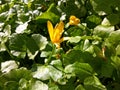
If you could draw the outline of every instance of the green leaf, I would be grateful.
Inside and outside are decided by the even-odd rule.
[[[120,46],[119,44],[116,48],[116,55],[120,55]]]
[[[84,85],[79,84],[81,85],[79,85],[74,89],[77,90],[84,90],[86,89],[82,86]]]
[[[120,79],[120,57],[118,56],[114,56],[110,59],[112,59],[112,63],[111,63],[114,67],[115,69],[113,73],[115,80],[115,81],[119,81]]]
[[[58,86],[59,85],[57,85],[53,82],[52,84],[52,81],[49,85],[49,90],[60,90]]]
[[[62,71],[61,71],[57,69],[52,66],[48,66],[49,70],[50,77],[56,82],[62,78]]]
[[[63,68],[61,60],[53,60],[53,62],[52,60],[50,64],[56,68],[60,70],[63,70]]]
[[[36,80],[32,80],[29,86],[29,89],[27,90],[48,90],[48,85],[44,83],[41,81]]]
[[[118,14],[111,14],[109,15],[103,19],[102,24],[103,25],[107,25],[108,26],[113,25],[111,26],[118,24],[120,21],[120,19]]]
[[[92,67],[87,63],[81,63],[77,62],[73,64],[71,64],[65,67],[65,72],[68,73],[75,73],[77,77],[78,76],[80,79],[81,81],[82,79],[82,81],[89,76],[91,76],[95,74]]]
[[[34,39],[30,37],[26,37],[26,41],[25,42],[26,46],[29,59],[34,59],[37,54],[38,54],[39,48],[36,43]]]
[[[31,59],[34,59],[38,52],[39,48],[34,39],[30,37],[26,36],[28,35],[22,34],[18,34],[14,33],[16,34],[11,35],[9,43],[10,43],[9,46],[11,50],[12,54],[18,57],[22,56],[22,58],[24,58],[26,54],[27,53],[28,53],[28,57]]]
[[[70,52],[69,50],[65,56],[64,54],[63,64],[66,65],[73,64],[75,62],[84,62],[91,61],[93,58],[91,54],[87,52],[83,52],[80,50],[70,50]],[[86,58],[86,56],[87,56],[87,57]]]
[[[93,33],[95,35],[102,37],[107,37],[111,32],[115,30],[114,26],[107,26],[99,25],[95,27]]]
[[[6,25],[3,31],[7,36],[10,36],[11,32],[11,25]]]
[[[106,62],[102,64],[101,71],[101,75],[105,77],[111,77],[113,73],[114,69],[113,65],[109,62],[106,63]]]
[[[56,7],[58,6],[55,6],[55,3],[52,3],[49,7],[47,11],[47,12],[51,12],[55,13],[55,14],[60,16],[60,12],[58,11]]]
[[[9,37],[11,33],[11,26],[9,25],[7,25],[3,28],[3,27],[4,23],[2,23],[0,27],[2,27],[0,28],[4,30],[2,31],[4,32],[0,32],[0,51],[6,51],[6,49],[7,49],[5,44],[8,40]]]
[[[6,51],[6,48],[5,43],[7,42],[8,38],[8,37],[4,32],[0,32],[0,53],[2,51]]]
[[[97,25],[101,23],[102,19],[100,17],[95,15],[90,15],[92,16],[88,16],[86,20],[87,24],[89,28],[93,28]]]
[[[119,73],[118,72],[118,76],[120,76],[120,57],[116,56],[114,56],[110,59],[112,59],[112,64],[116,69]]]
[[[19,82],[19,88],[18,86],[19,90],[27,90],[28,86],[28,83],[29,81],[23,78],[21,78],[21,80]]]
[[[82,51],[78,50],[72,50],[68,52],[64,57],[64,64],[67,65],[71,63],[73,63],[77,61],[81,62],[85,62],[84,61],[81,56],[82,56],[81,53],[82,55]],[[76,55],[76,59],[75,57]]]
[[[48,66],[37,66],[37,71],[33,72],[33,77],[41,80],[46,80],[50,79],[49,70]]]
[[[74,37],[70,37],[68,41],[71,43],[78,43],[81,39],[81,37],[80,36],[76,36]]]
[[[112,13],[112,9],[111,6],[114,6],[114,3],[111,3],[115,1],[113,0],[103,0],[105,1],[97,0],[90,0],[90,2],[92,6],[94,11],[100,15],[106,15]],[[119,3],[119,1],[116,2]],[[107,7],[106,8],[106,6],[107,6]]]
[[[29,21],[30,17],[30,14],[28,13],[20,13],[18,19],[19,17],[20,21],[24,22]]]
[[[1,44],[0,42],[0,52],[5,51],[6,51],[6,47],[4,43]]]
[[[74,36],[72,37],[77,36],[82,36],[84,32],[84,28],[83,27],[79,27],[75,26],[74,27],[70,27],[67,31],[67,32],[69,36]]]
[[[72,0],[67,0],[69,1],[64,2],[66,1],[61,1],[60,5],[59,5],[61,10],[63,11],[61,12],[65,12],[68,17],[71,15],[75,15],[77,17],[84,17],[85,16],[87,11],[86,12],[86,8],[83,4],[82,1],[78,0],[80,1],[76,0],[78,1]],[[84,2],[84,1],[83,0],[83,2]],[[79,12],[79,13],[78,14],[78,12]],[[81,13],[82,13],[82,14],[81,15]]]
[[[87,39],[84,41],[83,50],[88,51],[90,50],[87,48],[90,48],[90,43],[88,39]]]
[[[103,85],[101,83],[99,79],[95,76],[89,76],[91,77],[87,77],[84,81],[84,85],[86,90],[107,90],[107,88]]]
[[[74,77],[70,77],[72,78],[68,79],[66,84],[64,85],[59,85],[60,90],[75,90],[75,79],[77,78]]]
[[[13,81],[10,81],[6,82],[6,84],[3,89],[4,90],[14,90],[18,89],[18,85],[17,82]]]
[[[10,43],[9,46],[11,50],[21,51],[22,53],[22,51],[25,52],[27,47],[26,46],[25,41],[27,41],[26,38],[26,36],[22,34],[17,34],[15,33],[11,35],[9,42]]]
[[[48,57],[51,53],[51,51],[42,51],[40,57]]]
[[[2,21],[3,23],[6,19],[8,15],[7,13],[9,12],[4,12],[0,14],[1,23]]]
[[[43,14],[37,17],[36,18],[37,22],[41,23],[45,23],[49,20],[53,22],[55,24],[58,22],[60,17],[52,12],[44,12]]]
[[[27,29],[28,23],[28,22],[23,23],[25,24],[21,24],[16,28],[15,32],[18,33],[25,33],[23,32]]]
[[[27,80],[30,80],[28,79],[32,78],[31,71],[30,71],[25,68],[18,68],[20,69],[15,69],[10,71],[9,73],[5,73],[0,76],[0,82],[1,80],[0,85],[2,88],[6,88],[4,87],[10,88],[11,86],[12,83],[12,87],[16,87],[16,84],[18,89],[19,85],[19,81],[23,78]],[[10,86],[5,86],[8,85]],[[9,90],[9,89],[8,88],[8,90]]]
[[[48,65],[49,66],[37,66],[37,71],[33,72],[33,77],[41,80],[46,80],[50,79],[50,76],[56,83],[62,76],[62,72],[58,70],[52,66]]]
[[[2,4],[0,8],[0,13],[3,12],[10,10],[8,9],[10,8],[8,3],[4,4]]]
[[[18,58],[25,58],[26,54],[26,52],[22,51],[11,50],[11,53],[12,55],[17,57]]]
[[[0,22],[0,31],[2,31],[3,27],[4,27],[5,23]]]
[[[118,38],[120,35],[120,30],[116,30],[118,31],[111,32],[108,38],[108,40],[111,44],[116,46],[117,45],[119,44],[120,40],[120,38]]]
[[[36,43],[40,50],[46,49],[45,48],[46,46],[48,42],[47,43],[47,38],[39,34],[32,34],[32,37]]]
[[[8,61],[6,61],[1,63],[1,70],[3,73],[7,73],[13,69],[17,69],[19,64],[19,63],[12,60]]]

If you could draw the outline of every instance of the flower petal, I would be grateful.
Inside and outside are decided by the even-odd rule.
[[[54,33],[54,37],[57,41],[60,40],[61,37],[63,32],[64,32],[64,24],[61,20],[60,23],[56,25],[55,29],[53,30],[55,30]]]
[[[80,23],[80,19],[76,17],[73,15],[71,15],[69,19],[69,24],[72,25],[76,25]]]
[[[52,23],[49,21],[47,21],[47,26],[50,37],[50,38],[52,42],[53,38],[54,31]]]

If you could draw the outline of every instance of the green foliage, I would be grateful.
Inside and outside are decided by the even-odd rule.
[[[0,90],[68,90],[66,89],[73,90],[120,90],[120,37],[119,39],[120,33],[120,0],[2,0],[0,3]],[[64,23],[64,31],[62,36],[65,41],[61,42],[60,48],[56,48],[56,47],[50,40],[49,34],[47,26],[48,19],[53,25],[53,27],[62,20]],[[70,25],[69,18],[72,14],[73,15],[80,19],[80,23],[76,25]]]

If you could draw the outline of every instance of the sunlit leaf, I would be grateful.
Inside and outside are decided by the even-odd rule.
[[[4,62],[1,63],[1,70],[3,73],[7,73],[13,69],[17,69],[19,64],[19,63],[12,60]]]
[[[38,66],[37,69],[37,71],[33,72],[33,77],[41,80],[48,80],[50,77],[49,73],[49,69],[48,66]]]
[[[58,70],[52,66],[48,65],[49,66],[39,66],[37,67],[37,71],[33,72],[33,77],[41,80],[46,80],[50,79],[50,77],[55,81],[57,82],[62,76],[62,72]]]
[[[40,57],[48,57],[51,53],[51,51],[42,51]]]
[[[68,41],[71,43],[78,43],[81,39],[81,37],[80,36],[76,36],[74,37],[70,37]]]
[[[111,32],[115,30],[114,26],[108,26],[98,25],[98,26],[94,28],[94,33],[93,31],[94,35],[97,35],[101,37],[107,37]]]
[[[48,90],[48,88],[47,84],[46,84],[42,82],[37,80],[38,81],[32,81],[30,86],[29,90]]]
[[[120,30],[116,30],[118,31],[115,31],[111,33],[110,34],[108,38],[109,42],[113,45],[117,45],[119,43],[120,39],[120,38],[118,38],[120,34]]]
[[[15,31],[17,32],[15,33],[22,33],[27,29],[28,23],[27,22],[23,24],[18,26]]]
[[[49,68],[49,72],[50,76],[53,80],[57,82],[61,77],[62,79],[62,72],[59,70],[58,70],[52,66],[47,67]]]

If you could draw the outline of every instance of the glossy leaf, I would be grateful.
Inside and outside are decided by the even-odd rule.
[[[69,65],[65,68],[65,72],[68,73],[74,73],[81,79],[79,80],[83,80],[89,76],[95,75],[94,74],[94,72],[92,67],[87,63],[80,63],[76,62],[76,63]]]
[[[13,61],[15,60],[11,60],[11,61],[2,62],[1,65],[1,70],[3,73],[7,73],[11,71],[13,69],[17,69],[19,64],[20,63]]]
[[[93,31],[94,35],[97,35],[101,37],[107,37],[111,32],[115,30],[114,26],[106,26],[100,25],[94,28],[94,33]]]
[[[107,90],[107,88],[103,85],[101,83],[97,77],[95,76],[89,76],[91,77],[87,77],[84,82],[85,88],[85,89],[94,90],[92,89],[99,90]]]
[[[37,71],[33,72],[33,77],[41,80],[48,80],[50,77],[49,73],[49,69],[48,66],[38,66],[37,69]]]

